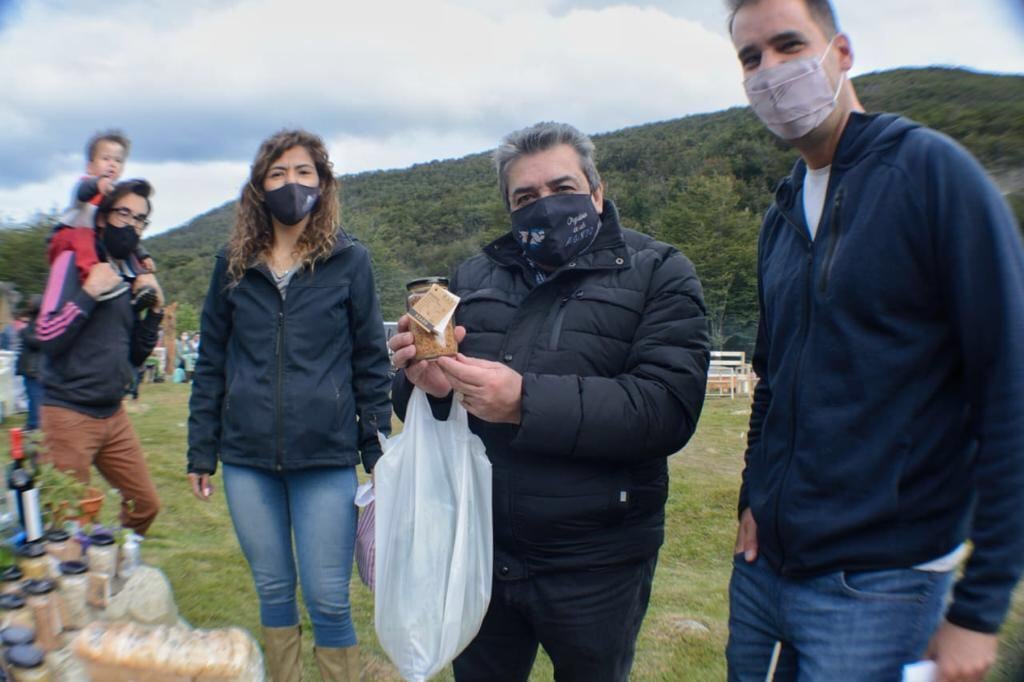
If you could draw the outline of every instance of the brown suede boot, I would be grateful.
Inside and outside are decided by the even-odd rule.
[[[343,648],[326,648],[316,647],[314,651],[316,660],[324,682],[357,682],[360,678],[360,669],[358,653],[359,646],[355,646]]]
[[[262,627],[265,652],[265,659],[270,672],[272,682],[300,682],[302,669],[301,658],[301,635],[300,626],[295,626],[278,628]]]

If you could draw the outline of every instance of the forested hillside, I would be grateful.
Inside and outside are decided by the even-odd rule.
[[[756,321],[755,252],[759,217],[769,202],[773,186],[789,169],[796,155],[765,130],[746,107],[649,124],[596,136],[598,165],[607,184],[606,195],[617,202],[624,224],[676,245],[695,262],[705,287],[715,346],[750,350]],[[449,273],[453,265],[508,228],[508,220],[496,191],[496,181],[486,152],[459,159],[426,163],[402,170],[342,176],[343,226],[367,244],[373,255],[385,317],[393,320],[404,307],[404,282],[417,276]],[[936,68],[882,72],[855,78],[855,85],[867,110],[896,111],[951,135],[978,156],[1008,194],[1020,221],[1024,214],[1024,78]],[[233,202],[201,215],[185,226],[145,241],[161,266],[161,279],[170,297],[200,307],[207,286],[213,255],[226,240],[235,211]]]

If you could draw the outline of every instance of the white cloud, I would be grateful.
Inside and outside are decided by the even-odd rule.
[[[95,12],[91,5],[63,0],[39,0],[20,4],[0,29],[0,182],[0,214],[20,214],[62,203],[82,166],[81,147],[91,131],[112,126],[124,127],[134,141],[127,174],[148,175],[158,189],[154,231],[172,226],[235,196],[260,139],[283,126],[305,126],[328,139],[337,170],[343,172],[400,166],[488,149],[507,131],[543,119],[565,120],[593,133],[743,103],[740,76],[724,25],[725,10],[718,0],[517,0],[395,0],[388,2],[313,0],[298,4],[266,0],[129,0],[111,12]],[[957,0],[840,0],[838,10],[857,50],[857,72],[913,64],[961,64],[983,69],[1024,72],[1024,48],[996,7],[999,0],[962,3]]]

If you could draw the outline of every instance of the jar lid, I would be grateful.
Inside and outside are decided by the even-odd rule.
[[[44,537],[47,543],[56,543],[65,542],[70,539],[70,535],[67,531],[60,529],[51,529],[45,533]]]
[[[43,651],[39,647],[29,644],[11,646],[7,651],[6,657],[9,664],[15,668],[30,669],[43,666],[45,656]]]
[[[55,583],[52,579],[27,580],[24,585],[24,591],[28,594],[36,596],[50,593],[54,591],[55,587]]]
[[[81,561],[66,561],[60,563],[59,566],[60,570],[63,575],[78,575],[86,573],[88,570],[86,563]]]
[[[46,553],[44,548],[41,543],[35,542],[27,543],[18,549],[18,555],[27,558],[37,558],[45,555]]]
[[[21,597],[15,594],[8,593],[6,594],[0,594],[0,609],[9,610],[16,610],[25,606],[25,600]]]
[[[449,279],[446,277],[434,276],[415,279],[407,283],[406,288],[409,291],[418,288],[433,284],[438,284],[446,288],[449,288]]]
[[[23,574],[21,570],[16,566],[10,566],[3,569],[0,573],[0,581],[7,582],[17,582],[22,580]]]
[[[90,535],[90,540],[91,544],[99,546],[109,546],[114,544],[115,540],[113,534],[105,531],[97,531]]]
[[[14,646],[32,644],[35,640],[35,632],[30,628],[12,625],[3,630],[0,634],[0,638],[5,646],[14,647]]]

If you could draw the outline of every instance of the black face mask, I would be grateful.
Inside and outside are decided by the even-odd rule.
[[[297,224],[310,214],[317,204],[320,196],[319,187],[310,187],[296,183],[290,183],[279,188],[265,193],[264,201],[274,218],[284,225],[293,226]]]
[[[535,263],[556,268],[561,266],[583,253],[593,244],[601,225],[600,216],[589,194],[556,194],[535,201],[511,214],[513,236],[520,245],[526,257]]]
[[[102,231],[102,243],[108,254],[113,258],[119,260],[125,260],[134,253],[138,245],[140,238],[135,229],[131,226],[117,227],[108,224]]]

